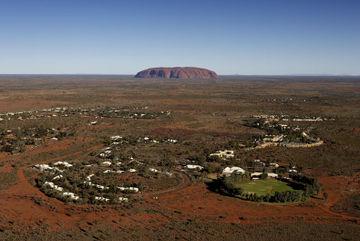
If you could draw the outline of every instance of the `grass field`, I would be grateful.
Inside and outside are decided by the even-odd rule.
[[[276,192],[281,192],[294,190],[285,183],[274,179],[265,179],[263,180],[256,180],[243,183],[242,183],[238,186],[241,187],[245,193],[254,193],[260,196],[262,195],[273,194]]]

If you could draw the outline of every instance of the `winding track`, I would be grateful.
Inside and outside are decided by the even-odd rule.
[[[43,197],[45,198],[44,194],[34,187],[31,184],[24,174],[24,170],[28,167],[20,166],[17,171],[17,179],[16,183],[0,191],[0,193],[3,193],[5,199],[0,198],[4,200],[6,199],[19,198],[31,199],[33,197]],[[170,188],[156,191],[134,194],[131,196],[147,199],[149,200],[161,195],[173,192],[177,192],[191,185],[191,181],[189,177],[185,172],[179,171],[175,171],[174,173],[179,179],[179,184]],[[336,200],[329,200],[325,203],[321,203],[316,206],[325,213],[336,218],[349,221],[354,221],[358,223],[360,222],[360,218],[355,217],[344,213],[339,213],[331,210],[332,206],[336,203]],[[97,150],[103,146],[101,145],[94,145],[89,147],[84,150],[73,152],[60,157],[57,157],[45,160],[47,163],[65,159],[78,157],[80,155],[85,155]],[[57,205],[55,206],[61,207],[60,201],[54,200]]]
[[[134,197],[142,197],[148,199],[150,199],[156,196],[167,193],[174,192],[178,191],[187,187],[191,185],[191,181],[189,176],[184,172],[180,171],[175,171],[174,174],[178,176],[180,180],[179,184],[170,188],[156,191],[140,193],[131,195]],[[94,145],[84,150],[78,151],[64,155],[60,157],[56,157],[42,161],[42,163],[50,163],[55,162],[61,160],[69,159],[77,157],[81,155],[86,155],[103,147],[103,145],[99,144],[98,145]],[[25,181],[27,183],[25,184],[30,184],[28,179],[26,178],[24,174],[24,170],[29,167],[25,166],[18,168],[17,175],[17,181],[15,185],[19,185],[24,184]],[[33,164],[32,162],[31,167]],[[7,187],[10,188],[11,186]],[[19,196],[20,194],[16,195]]]
[[[175,186],[170,188],[157,191],[150,192],[146,192],[142,194],[138,194],[141,195],[145,198],[152,198],[152,197],[167,193],[178,191],[185,188],[190,185],[191,185],[191,181],[188,175],[183,172],[177,171],[176,170],[175,174],[181,178],[179,179],[181,179],[179,184]]]

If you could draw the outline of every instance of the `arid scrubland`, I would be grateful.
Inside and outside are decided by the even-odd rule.
[[[0,76],[0,240],[62,240],[66,239],[105,240],[131,239],[148,240],[158,239],[233,240],[246,239],[255,240],[355,240],[359,236],[360,212],[360,81],[354,77],[258,77],[250,76],[222,77],[217,80],[145,80],[122,76]]]

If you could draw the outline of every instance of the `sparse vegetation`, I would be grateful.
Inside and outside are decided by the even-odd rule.
[[[0,239],[20,237],[20,229],[25,240],[46,238],[59,239],[106,239],[117,238],[140,239],[146,233],[150,239],[161,229],[160,240],[175,236],[182,240],[202,234],[205,239],[210,237],[231,238],[237,232],[237,237],[265,239],[257,234],[263,229],[268,238],[310,237],[317,240],[328,240],[335,237],[350,240],[357,229],[357,208],[358,180],[354,178],[360,169],[358,158],[360,154],[358,132],[359,120],[358,95],[352,91],[359,83],[349,80],[336,80],[310,83],[296,79],[290,82],[280,79],[265,81],[250,78],[242,81],[226,78],[220,82],[203,85],[191,82],[140,82],[108,76],[103,80],[82,81],[68,77],[56,77],[57,89],[52,91],[53,82],[43,79],[30,86],[28,81],[14,82],[5,80],[0,109],[3,114],[0,118],[1,140],[22,147],[21,152],[0,152],[0,160],[6,165],[0,165],[0,221]],[[267,148],[246,150],[247,147],[255,147],[266,138],[272,138],[284,134],[284,139],[279,142],[310,144],[320,138],[324,144],[311,148],[290,148],[284,145],[271,146]],[[222,194],[207,191],[202,182],[222,181]],[[253,118],[265,115],[280,118],[265,128],[250,125],[267,118]],[[293,132],[281,129],[283,124],[301,129]],[[33,166],[43,164],[55,169],[43,171]],[[270,205],[262,202],[282,203],[280,205]],[[308,229],[313,226],[315,231],[310,235]],[[57,162],[66,162],[72,166],[61,165]],[[53,230],[59,230],[56,236]]]

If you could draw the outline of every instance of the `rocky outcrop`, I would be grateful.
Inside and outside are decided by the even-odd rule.
[[[135,75],[136,78],[155,78],[176,79],[215,79],[219,76],[213,71],[207,69],[190,67],[179,67],[167,68],[161,67],[159,68],[152,68],[144,70],[140,72]]]

